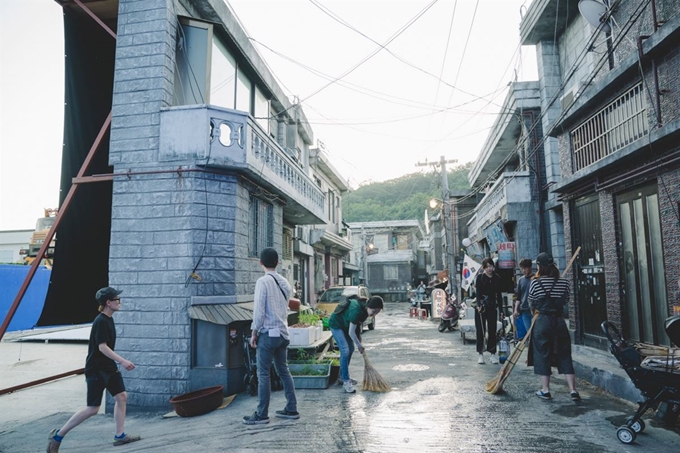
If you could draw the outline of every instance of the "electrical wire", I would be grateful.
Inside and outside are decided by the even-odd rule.
[[[432,110],[434,110],[438,97],[439,91],[441,84],[441,79],[442,79],[449,48],[453,27],[455,15],[457,4],[457,0],[455,0],[449,26],[448,34],[445,48],[441,66],[439,76],[439,82],[438,80],[435,96],[433,101]],[[456,81],[454,81],[454,85],[456,85]]]
[[[425,70],[421,67],[411,62],[396,54],[388,48],[386,47],[389,43],[382,44],[367,35],[349,24],[326,7],[320,4],[315,0],[310,0],[311,2],[325,13],[343,25],[379,46],[395,58],[410,67],[438,80],[438,82],[463,93],[472,96],[476,96],[474,94],[458,88],[439,77]],[[438,0],[436,0],[426,7],[427,10]]]
[[[475,6],[470,26],[468,30],[467,38],[466,39],[460,61],[453,85],[456,86],[457,84],[458,78],[461,70],[471,34],[474,24],[479,3],[480,0],[477,0]],[[448,105],[451,101],[455,91],[453,89],[447,103]]]
[[[334,79],[311,93],[297,103],[293,104],[277,114],[280,115],[304,102],[353,72],[369,60],[408,29],[439,0],[434,0],[429,4],[414,17],[411,19],[388,39],[381,47],[371,52],[361,60],[350,68]]]
[[[550,107],[556,100],[562,92],[570,79],[576,72],[580,64],[580,60],[585,57],[586,53],[590,47],[592,41],[594,41],[600,33],[605,22],[603,21],[586,44],[570,69],[569,73],[541,113],[527,134],[520,138],[517,144],[513,149],[495,170],[490,173],[488,178],[481,184],[467,195],[456,200],[455,204],[459,203],[475,195],[480,192],[492,182],[496,175],[512,158],[520,148],[524,146],[528,138],[546,114]],[[639,18],[642,13],[651,0],[647,0],[639,4],[637,8],[633,11],[624,25],[628,29],[615,40],[612,48],[612,52],[619,46],[622,41],[622,35],[626,34]],[[604,61],[607,61],[604,54],[596,64],[591,72],[589,80],[574,94],[574,102],[580,98],[587,87],[597,75],[602,66]],[[549,131],[544,131],[542,138],[527,155],[528,162],[542,146],[549,137]],[[558,118],[553,121],[554,126],[558,124],[566,117],[567,111],[562,111]],[[506,186],[516,177],[512,175],[504,180]]]

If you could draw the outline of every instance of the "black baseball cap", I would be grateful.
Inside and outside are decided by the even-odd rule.
[[[117,290],[112,287],[105,287],[98,290],[95,297],[99,304],[100,305],[105,305],[108,300],[112,300],[123,292],[122,290]]]
[[[554,261],[552,256],[549,253],[543,252],[537,256],[536,261],[537,264],[543,266],[547,266],[554,265]]]

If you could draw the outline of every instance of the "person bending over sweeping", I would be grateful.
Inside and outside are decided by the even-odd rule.
[[[360,335],[361,324],[370,316],[376,316],[383,308],[383,299],[378,296],[374,296],[367,300],[354,294],[338,305],[329,319],[329,327],[340,352],[340,377],[337,383],[342,383],[344,391],[348,393],[355,393],[354,385],[358,382],[350,378],[349,367],[355,344],[361,354],[364,350]]]

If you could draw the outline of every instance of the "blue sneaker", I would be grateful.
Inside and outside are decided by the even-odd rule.
[[[540,390],[536,392],[535,395],[542,399],[546,400],[551,399],[551,393],[549,392],[544,392],[541,390]]]

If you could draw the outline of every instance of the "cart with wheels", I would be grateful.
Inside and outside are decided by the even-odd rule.
[[[674,349],[656,346],[658,354],[653,357],[657,360],[657,367],[642,352],[640,348],[627,343],[612,322],[605,321],[600,325],[609,342],[610,351],[616,358],[635,386],[639,389],[646,401],[639,402],[639,408],[633,416],[627,419],[626,424],[621,426],[617,430],[617,438],[626,445],[634,442],[638,433],[645,430],[645,423],[642,419],[643,414],[649,409],[656,409],[660,403],[665,402],[671,404],[680,405],[680,357]],[[680,338],[675,338],[671,333],[677,333],[677,326],[673,327],[676,323],[680,322],[680,316],[667,319],[666,324],[666,331],[674,344],[680,344]]]

